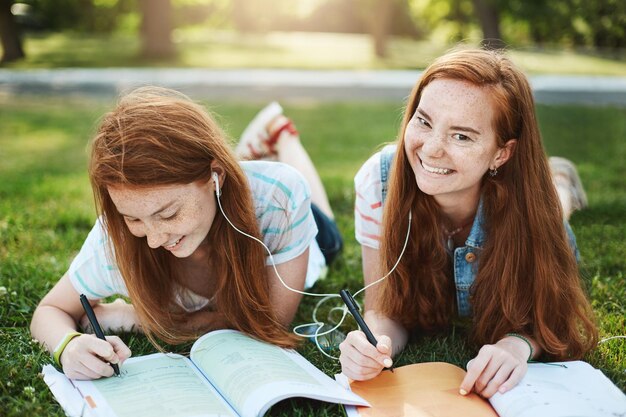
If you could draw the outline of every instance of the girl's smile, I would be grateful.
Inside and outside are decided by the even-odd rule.
[[[109,194],[119,212],[132,234],[137,237],[145,237],[148,245],[154,249],[161,247],[169,251],[177,257],[182,258],[192,255],[205,239],[212,225],[216,211],[216,203],[214,193],[214,187],[211,181],[179,185],[169,185],[150,187],[108,187]]]
[[[503,163],[503,148],[498,147],[493,125],[494,115],[494,105],[489,94],[489,89],[476,86],[467,82],[449,79],[436,79],[425,87],[416,110],[405,131],[404,144],[406,154],[414,173],[417,184],[421,191],[434,197],[442,207],[461,204],[467,206],[475,205],[478,200],[483,177],[489,168]]]

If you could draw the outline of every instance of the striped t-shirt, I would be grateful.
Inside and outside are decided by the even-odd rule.
[[[296,258],[309,248],[309,259],[306,282],[306,286],[310,288],[325,269],[325,260],[315,239],[318,230],[311,211],[310,202],[310,190],[306,181],[297,170],[285,164],[273,162],[249,161],[240,163],[247,176],[253,197],[257,220],[265,245],[271,250],[275,264],[281,264]],[[128,296],[128,291],[117,267],[113,255],[108,255],[108,240],[101,219],[98,219],[69,269],[69,277],[76,291],[92,299],[99,299],[117,294]],[[200,308],[207,304],[209,300],[183,290],[179,296],[180,303],[189,310]],[[268,255],[266,265],[272,265]]]
[[[377,152],[364,163],[357,173],[354,179],[356,196],[355,207],[355,233],[357,241],[362,245],[375,249],[379,249],[380,245],[383,213],[381,172],[380,161],[380,152]]]

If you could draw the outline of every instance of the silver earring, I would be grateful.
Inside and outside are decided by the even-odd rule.
[[[489,173],[490,177],[494,177],[496,176],[498,172],[497,167],[496,168],[490,169],[489,168]]]

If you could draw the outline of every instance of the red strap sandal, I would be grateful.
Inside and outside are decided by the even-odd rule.
[[[266,145],[271,153],[276,153],[275,147],[283,132],[286,131],[292,135],[299,135],[299,133],[292,121],[290,119],[286,119],[286,121],[279,127],[273,131],[265,142]]]

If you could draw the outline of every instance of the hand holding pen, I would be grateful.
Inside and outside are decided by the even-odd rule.
[[[83,293],[80,296],[80,301],[97,338],[108,342],[113,349],[112,354],[104,354],[104,352],[95,351],[89,352],[95,354],[100,358],[106,360],[112,357],[121,361],[129,357],[130,355],[130,350],[117,336],[113,336],[108,339],[105,337],[91,305]],[[97,378],[106,374],[99,374],[101,375],[92,376],[93,371],[98,375],[97,369],[88,369],[82,372],[84,372],[88,378]],[[109,363],[115,375],[120,375],[119,365],[116,363]],[[92,364],[92,368],[98,368],[97,364],[93,364],[94,360],[87,360]],[[99,345],[99,349],[102,349],[103,345]],[[93,345],[92,349],[96,347]]]
[[[392,361],[389,355],[391,354],[391,342],[387,336],[381,336],[381,344],[373,334],[359,312],[358,306],[348,290],[341,290],[340,295],[346,306],[356,321],[367,340],[367,344],[358,331],[349,333],[345,342],[340,345],[342,352],[340,359],[344,371],[347,369],[355,369],[354,373],[347,375],[351,378],[357,380],[364,380],[369,379],[377,375],[381,370],[383,366],[393,372]]]

